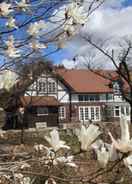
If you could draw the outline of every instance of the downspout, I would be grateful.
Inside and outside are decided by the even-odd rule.
[[[72,109],[71,96],[71,91],[69,91],[69,120],[71,123],[72,119]]]

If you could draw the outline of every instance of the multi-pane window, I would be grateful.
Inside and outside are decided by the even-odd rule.
[[[59,109],[59,118],[61,119],[65,119],[66,117],[66,110],[64,106],[61,106]]]
[[[120,106],[115,106],[114,109],[114,116],[116,117],[120,117],[120,115],[121,111]]]
[[[86,101],[99,101],[100,100],[99,95],[95,94],[90,94],[88,95],[79,95],[79,101],[83,102]]]
[[[83,107],[79,107],[79,117],[80,121],[90,121],[88,120],[96,121],[100,121],[100,107],[96,106],[81,106]]]
[[[100,110],[97,106],[95,109],[96,117],[98,119],[100,119]]]
[[[56,84],[57,83],[53,82],[39,81],[38,84],[38,90],[39,92],[50,93],[55,93],[56,91]]]
[[[37,115],[39,116],[44,115],[48,115],[48,108],[46,107],[38,107],[37,110]]]
[[[55,93],[56,91],[56,83],[54,82],[48,82],[48,92],[51,93]]]
[[[96,113],[94,109],[96,108],[92,107],[91,108],[91,120],[93,121],[95,118],[95,114],[96,116],[95,112]]]
[[[87,106],[85,109],[85,120],[89,120],[89,108]]]
[[[46,92],[46,83],[44,82],[39,81],[38,84],[38,91],[42,92]]]
[[[83,121],[84,121],[84,114],[83,107],[80,107],[79,112],[80,120]]]
[[[121,91],[120,93],[120,86],[119,82],[114,82],[113,85],[113,90],[114,94],[119,95],[120,95]]]

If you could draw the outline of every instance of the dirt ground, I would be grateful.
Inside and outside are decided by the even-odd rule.
[[[107,168],[108,169],[101,169],[96,159],[96,154],[92,151],[90,151],[86,153],[80,153],[79,155],[80,150],[80,146],[75,135],[73,134],[74,130],[75,129],[69,129],[67,130],[58,130],[60,131],[61,139],[65,140],[69,146],[71,146],[72,149],[71,154],[75,155],[75,161],[78,166],[73,175],[72,171],[62,170],[61,169],[61,173],[57,174],[63,176],[67,173],[69,178],[70,177],[74,175],[74,176],[79,178],[83,177],[87,180],[88,178],[92,179],[93,184],[95,182],[102,184],[132,184],[132,173],[124,166],[123,162],[118,163],[115,167],[114,163],[110,163]],[[40,144],[48,145],[44,138],[44,136],[49,134],[50,129],[47,130],[45,129],[40,131],[36,131],[28,130],[24,131],[24,144],[21,144],[21,131],[10,130],[5,133],[4,137],[0,139],[0,162],[1,161],[5,160],[4,159],[1,155],[6,154],[4,155],[8,154],[12,155],[13,152],[27,152],[32,153],[33,151],[33,146],[35,143]],[[118,121],[113,123],[100,123],[99,126],[101,130],[104,133],[99,137],[101,138],[106,142],[110,143],[110,140],[108,135],[108,131],[111,131],[114,137],[117,138],[120,136],[120,129]],[[76,184],[76,182],[72,182],[72,184]],[[10,160],[10,158],[9,158],[5,161]],[[132,127],[129,128],[132,130]]]

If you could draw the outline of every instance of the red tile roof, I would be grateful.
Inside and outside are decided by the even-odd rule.
[[[22,96],[21,98],[21,102],[23,106],[29,106],[27,105],[38,106],[58,106],[60,105],[56,98],[52,96]]]
[[[82,93],[107,93],[112,92],[112,90],[109,86],[110,82],[111,81],[107,79],[98,75],[95,73],[89,70],[79,69],[80,70],[74,69],[69,70],[65,69],[59,69],[61,70],[57,70],[57,72],[64,80],[65,81],[72,87],[75,92]],[[103,71],[103,76],[104,74],[108,76],[112,73],[115,73],[112,71]]]

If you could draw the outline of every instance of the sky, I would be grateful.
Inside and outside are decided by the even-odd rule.
[[[117,47],[116,42],[120,43],[119,42],[122,38],[127,37],[131,38],[132,34],[132,0],[108,0],[101,8],[95,11],[93,15],[89,17],[88,21],[84,27],[81,31],[81,34],[85,33],[86,34],[92,34],[92,35],[95,40],[109,40],[109,41],[111,48],[117,49]],[[89,53],[90,55],[92,50],[94,57],[95,63],[99,63],[96,65],[102,65],[103,62],[103,68],[113,68],[113,66],[108,59],[101,55],[97,50],[93,48],[87,43],[82,40],[81,39],[79,35],[78,35],[65,45],[65,48],[58,52],[50,56],[50,59],[54,61],[54,63],[60,64],[64,64],[66,68],[71,68],[78,67],[76,68],[84,67],[85,58],[89,57]],[[77,59],[75,63],[72,59],[72,58],[77,55],[81,56]]]

